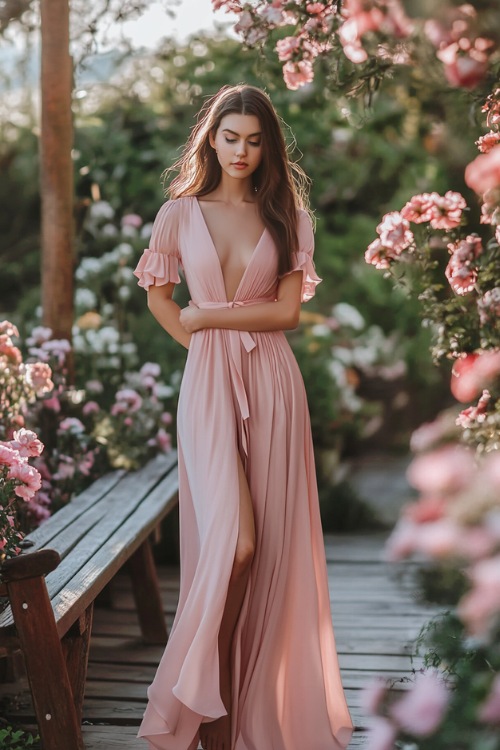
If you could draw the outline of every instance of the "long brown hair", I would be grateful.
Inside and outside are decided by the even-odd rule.
[[[252,176],[261,219],[273,238],[278,252],[278,273],[283,274],[291,269],[291,253],[298,250],[297,224],[299,207],[308,210],[307,190],[309,181],[302,169],[294,162],[290,160],[279,118],[267,94],[255,87],[242,84],[234,86],[225,86],[206,101],[199,114],[197,123],[193,128],[181,156],[174,165],[164,172],[165,179],[173,171],[179,172],[170,185],[167,191],[171,199],[186,196],[204,196],[215,190],[221,179],[221,168],[215,152],[209,143],[209,134],[215,135],[223,117],[229,114],[255,115],[259,120],[262,131],[262,160]]]

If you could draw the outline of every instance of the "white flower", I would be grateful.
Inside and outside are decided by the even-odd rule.
[[[127,237],[137,237],[138,233],[136,228],[132,226],[128,225],[124,225],[126,226],[122,226],[121,231],[122,236]]]
[[[118,290],[118,296],[120,300],[125,301],[129,299],[131,295],[131,292],[128,286],[120,286]]]
[[[87,288],[77,288],[75,295],[75,304],[76,306],[85,310],[90,310],[95,308],[97,304],[97,299],[95,293],[91,290]]]
[[[115,237],[119,234],[118,229],[115,225],[108,223],[103,226],[100,231],[101,231],[101,235],[107,237]]]
[[[140,237],[144,239],[149,239],[151,235],[153,226],[153,222],[147,222],[149,223],[144,224],[140,231]]]
[[[156,394],[158,398],[162,399],[171,397],[174,393],[173,387],[163,383],[158,383],[156,389]]]
[[[353,354],[352,350],[346,347],[342,347],[332,347],[332,354],[335,359],[342,363],[343,366],[351,366],[353,363]]]
[[[365,320],[356,308],[347,303],[342,302],[335,305],[332,310],[333,317],[341,324],[352,328],[355,330],[362,330],[365,325]]]
[[[99,219],[103,219],[110,220],[114,218],[115,212],[111,205],[105,201],[97,201],[92,203],[90,207],[89,214],[90,218],[94,220]]]
[[[134,253],[132,245],[129,243],[122,242],[114,248],[113,252],[117,254],[118,257],[126,260],[130,259]]]
[[[315,324],[311,329],[312,336],[321,337],[329,337],[331,334],[331,329],[328,325],[324,324]]]

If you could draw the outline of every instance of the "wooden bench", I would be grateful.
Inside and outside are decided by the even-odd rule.
[[[102,477],[27,537],[34,545],[17,557],[6,561],[0,567],[0,596],[8,597],[8,605],[0,614],[0,656],[22,650],[42,743],[44,750],[84,750],[81,728],[82,712],[94,600],[124,563],[128,563],[143,639],[149,643],[166,643],[168,637],[150,539],[163,519],[177,503],[178,480],[176,452],[158,456],[137,472],[116,471]]]

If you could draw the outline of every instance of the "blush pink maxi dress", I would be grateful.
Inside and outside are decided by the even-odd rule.
[[[218,635],[237,543],[239,512],[237,453],[242,457],[253,503],[256,531],[256,549],[246,593],[233,641],[233,682],[232,733],[234,750],[340,750],[348,746],[353,727],[342,686],[333,631],[308,408],[302,377],[284,333],[205,329],[192,334],[180,392],[178,408],[178,435],[181,577],[179,602],[169,641],[148,694],[149,700],[138,735],[156,750],[195,750],[198,746],[200,723],[227,714],[219,693]],[[223,308],[275,301],[278,283],[277,252],[269,232],[264,229],[232,301],[227,300],[220,261],[196,197],[185,197],[165,203],[156,217],[149,248],[145,250],[135,271],[143,288],[180,281],[178,266],[182,267],[193,305]],[[313,232],[307,212],[299,212],[299,250],[293,258],[293,270],[303,270],[302,302],[310,299],[319,280],[313,265]]]

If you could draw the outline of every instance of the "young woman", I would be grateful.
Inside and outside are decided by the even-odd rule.
[[[303,198],[304,174],[289,161],[279,120],[267,95],[255,87],[241,85],[222,89],[206,103],[175,168],[180,172],[170,185],[170,199],[162,206],[155,221],[149,249],[145,250],[135,272],[148,294],[148,307],[165,331],[189,350],[178,404],[178,433],[181,570],[180,599],[169,642],[148,695],[149,701],[139,733],[156,750],[195,750],[200,742],[204,750],[339,750],[347,746],[353,729],[342,687],[334,642],[307,401],[300,372],[283,331],[297,327],[301,302],[310,299],[319,280],[313,265],[313,231]],[[172,297],[181,264],[192,300],[182,311]]]

